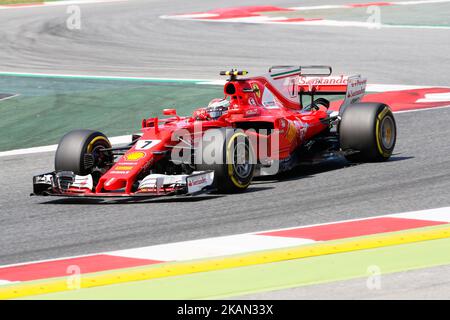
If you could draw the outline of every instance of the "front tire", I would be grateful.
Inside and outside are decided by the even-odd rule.
[[[397,129],[395,119],[390,108],[386,104],[378,103],[355,103],[347,107],[344,112],[339,126],[340,144],[343,151],[351,150],[358,152],[345,156],[348,160],[356,162],[376,162],[388,160],[393,152],[396,142],[396,137]]]
[[[220,193],[236,193],[245,191],[251,183],[253,178],[256,165],[255,156],[253,148],[249,138],[242,130],[223,129],[211,129],[204,133],[202,144],[202,162],[196,165],[197,170],[214,170],[214,185]],[[208,159],[210,156],[209,151],[214,149],[218,154],[214,154],[214,159]],[[213,136],[212,141],[204,137]],[[215,158],[216,163],[212,163]]]
[[[84,176],[92,173],[95,168],[101,168],[106,166],[112,159],[112,155],[101,151],[100,149],[111,148],[111,144],[106,136],[98,131],[79,129],[70,132],[63,136],[59,143],[55,156],[55,171],[72,171],[74,174]]]

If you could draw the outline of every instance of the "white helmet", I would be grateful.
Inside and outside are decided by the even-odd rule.
[[[214,99],[212,100],[211,100],[206,109],[207,113],[209,114],[212,119],[216,119],[223,115],[224,114],[226,114],[230,105],[229,101],[225,99]]]

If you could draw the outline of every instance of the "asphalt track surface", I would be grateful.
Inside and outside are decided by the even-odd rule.
[[[427,299],[438,300],[445,299],[449,299],[450,280],[446,277],[441,276],[450,273],[450,267],[449,265],[435,267],[408,271],[383,275],[379,278],[378,286],[367,286],[368,278],[361,278],[324,284],[300,287],[294,288],[233,297],[233,299],[284,300],[287,298],[295,300],[313,300],[317,299],[336,300],[345,300],[356,299],[361,300],[378,299],[406,299],[411,300],[418,299],[422,300]]]
[[[78,202],[29,197],[32,175],[53,169],[53,152],[0,158],[0,265],[123,249],[179,241],[356,218],[439,207],[450,206],[450,108],[397,114],[398,142],[393,160],[383,163],[348,166],[343,160],[314,167],[301,168],[278,180],[257,180],[245,194],[213,197],[196,201],[165,201],[146,203],[97,204],[89,201]],[[191,78],[216,78],[219,70],[234,66],[247,67],[252,73],[263,72],[269,64],[331,64],[339,72],[357,72],[366,75],[372,83],[390,83],[428,85],[448,85],[448,75],[444,67],[450,63],[448,30],[395,29],[369,30],[361,28],[346,28],[213,24],[158,19],[158,15],[191,12],[212,9],[210,1],[136,1],[82,5],[82,30],[70,31],[65,26],[66,6],[0,10],[0,69],[4,71]],[[214,2],[214,7],[254,4],[258,1],[232,1]],[[293,6],[299,3],[286,1],[276,5]],[[317,1],[304,1],[301,5],[315,5]],[[327,0],[326,5],[340,2]]]
[[[251,5],[274,5],[282,7],[303,6],[314,6],[320,4],[359,3],[366,1],[350,0],[261,1],[257,0],[201,1],[165,0],[133,0],[125,2],[90,4],[81,5],[81,30],[69,30],[66,26],[67,6],[0,10],[0,38],[2,45],[0,52],[0,71],[12,71],[118,75],[216,79],[221,69],[236,67],[248,69],[253,74],[265,72],[270,65],[328,64],[333,66],[336,72],[361,73],[368,77],[371,83],[434,85],[448,85],[448,73],[444,70],[450,63],[448,30],[412,29],[375,29],[336,27],[312,27],[236,24],[181,21],[158,19],[160,15],[198,12],[224,7]]]

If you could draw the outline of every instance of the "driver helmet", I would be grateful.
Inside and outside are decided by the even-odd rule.
[[[225,99],[212,99],[206,108],[206,110],[209,115],[212,119],[216,119],[223,115],[224,114],[226,114],[230,105],[229,101]]]

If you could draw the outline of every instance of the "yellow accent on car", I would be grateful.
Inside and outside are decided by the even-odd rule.
[[[261,96],[261,91],[257,83],[254,83],[252,86],[253,91],[259,99]]]
[[[232,155],[232,151],[231,149],[233,141],[236,137],[241,136],[247,137],[244,133],[240,132],[235,132],[230,138],[227,147],[227,156],[228,170],[228,174],[235,186],[239,188],[245,188],[250,185],[251,181],[245,184],[240,183],[236,178],[233,173],[234,173],[234,170],[231,157]]]
[[[290,121],[288,121],[288,127],[286,135],[287,140],[291,143],[297,135],[297,129],[295,125]]]
[[[132,152],[128,154],[125,157],[126,160],[135,161],[140,159],[146,156],[147,155],[143,152]]]
[[[238,76],[239,74],[244,75],[248,74],[248,72],[244,70],[245,71],[227,71],[226,70],[225,75],[229,76],[230,75]]]
[[[377,117],[376,124],[376,141],[379,153],[385,157],[389,157],[389,153],[385,152],[382,147],[381,142],[381,133],[380,131],[381,121],[389,111],[389,109],[388,108],[384,108],[378,115]]]

